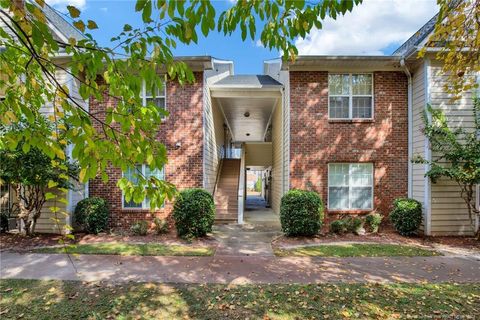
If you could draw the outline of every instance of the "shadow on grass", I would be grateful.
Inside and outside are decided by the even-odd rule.
[[[2,297],[0,304],[3,319],[15,319],[23,315],[23,319],[107,319],[111,318],[126,319],[243,319],[247,318],[292,319],[317,319],[328,315],[333,319],[348,317],[355,318],[393,318],[414,315],[421,317],[431,317],[474,316],[480,313],[480,285],[428,284],[400,284],[390,285],[368,284],[288,285],[193,285],[134,283],[117,284],[107,283],[86,283],[70,281],[6,280],[0,280],[0,290]]]
[[[195,247],[180,245],[167,245],[155,243],[136,244],[130,243],[104,242],[106,243],[83,244],[79,244],[68,246],[67,251],[70,254],[83,254],[112,255],[135,256],[209,256],[213,255],[214,249],[207,247]],[[65,253],[65,248],[61,247],[45,247],[43,248],[33,249],[32,252],[39,253]]]

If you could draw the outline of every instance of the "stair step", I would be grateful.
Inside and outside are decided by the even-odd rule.
[[[233,214],[218,214],[215,216],[215,220],[237,220],[237,215]]]

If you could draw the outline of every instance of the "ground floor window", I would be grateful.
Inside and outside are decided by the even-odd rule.
[[[328,165],[328,208],[332,210],[369,210],[373,209],[373,164],[369,163],[332,163]]]
[[[137,165],[135,169],[129,169],[122,174],[130,181],[134,183],[134,184],[138,182],[138,175],[141,174],[147,178],[153,176],[161,180],[165,180],[165,174],[164,169],[160,170],[156,169],[152,171],[148,165]],[[126,201],[124,196],[122,193],[122,198],[123,208],[142,209],[150,209],[150,202],[147,196],[142,203],[136,203],[132,200],[130,201]]]

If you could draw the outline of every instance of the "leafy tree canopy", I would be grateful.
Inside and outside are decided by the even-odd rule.
[[[476,81],[475,74],[480,72],[480,0],[437,0],[440,7],[440,11],[437,20],[434,31],[429,40],[426,47],[421,50],[420,56],[424,56],[429,48],[435,48],[439,50],[436,54],[437,59],[443,61],[443,72],[448,75],[449,79],[445,86],[447,90],[451,92],[457,97],[463,92],[479,86]]]
[[[68,159],[61,158],[55,155],[49,156],[43,152],[38,148],[23,140],[18,143],[14,149],[10,149],[6,148],[0,149],[0,183],[8,183],[13,189],[16,200],[15,206],[12,210],[23,223],[22,225],[23,231],[27,234],[31,234],[35,232],[36,222],[41,215],[43,206],[47,200],[53,200],[61,202],[67,202],[54,193],[49,192],[49,188],[57,188],[57,191],[65,191],[72,186],[72,179],[76,179],[78,173],[78,169],[77,165]],[[24,125],[20,125],[7,128],[2,127],[0,138],[2,138],[6,131],[12,134],[21,134],[22,131],[27,131],[31,129]],[[65,214],[57,205],[51,209],[55,216],[59,219]],[[34,122],[38,126],[40,121]]]
[[[297,37],[305,37],[312,28],[321,28],[325,17],[335,18],[349,11],[363,0],[329,0],[308,2],[301,0],[246,0],[238,1],[229,9],[218,14],[210,1],[193,0],[189,1],[137,0],[134,9],[142,16],[143,26],[137,29],[126,23],[121,33],[112,39],[111,47],[101,47],[88,32],[99,27],[95,21],[82,19],[80,9],[68,5],[68,11],[75,27],[86,35],[85,39],[70,38],[63,42],[53,35],[44,12],[45,0],[0,0],[0,68],[3,74],[0,80],[0,87],[4,93],[4,99],[0,104],[0,122],[8,126],[23,120],[31,124],[42,115],[41,108],[47,104],[54,110],[47,118],[56,125],[53,130],[40,126],[13,134],[7,132],[0,142],[0,149],[16,150],[20,142],[24,151],[34,147],[51,158],[66,159],[66,145],[73,145],[72,156],[79,164],[81,182],[99,176],[107,182],[106,168],[111,165],[124,171],[138,163],[147,163],[152,169],[164,167],[167,159],[165,146],[156,140],[157,129],[166,113],[151,103],[143,106],[141,97],[142,83],[148,88],[162,87],[164,78],[158,74],[167,73],[169,78],[181,83],[192,82],[194,78],[186,63],[174,59],[173,51],[178,43],[196,43],[200,32],[206,36],[215,29],[228,35],[240,28],[242,39],[259,37],[266,47],[282,51],[285,59],[294,58],[297,53],[294,42]],[[153,177],[147,179],[138,173],[138,184],[134,185],[123,179],[118,182],[125,194],[148,196],[152,208],[161,206],[165,198],[174,196],[174,186]],[[116,100],[115,106],[107,105],[105,114],[93,114],[83,102],[91,98],[101,102],[108,98]],[[72,87],[60,81],[56,75],[58,69],[66,72],[78,87],[79,97],[73,95]],[[257,30],[258,24],[263,24],[263,29]]]

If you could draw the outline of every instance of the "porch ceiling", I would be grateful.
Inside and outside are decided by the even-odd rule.
[[[264,97],[260,98],[244,97],[237,97],[229,98],[214,98],[222,110],[232,134],[235,142],[243,142],[264,141],[264,137],[269,124],[272,113],[274,108],[277,103],[277,97]]]

